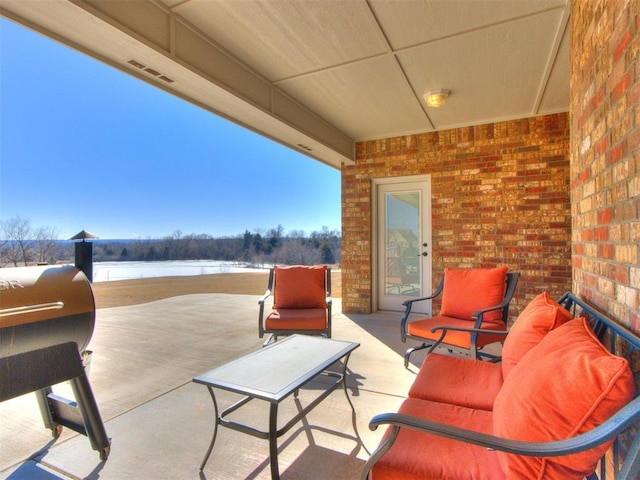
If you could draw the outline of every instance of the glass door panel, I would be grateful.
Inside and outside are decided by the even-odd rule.
[[[425,296],[431,293],[430,200],[430,179],[427,175],[418,178],[412,177],[380,180],[376,187],[376,222],[377,226],[376,247],[377,253],[376,286],[377,309],[401,311],[405,308],[401,304],[406,300]],[[431,307],[430,302],[417,302],[417,312],[430,313]]]
[[[387,295],[399,295],[413,297],[418,297],[420,293],[421,273],[420,251],[418,247],[420,235],[419,229],[420,225],[420,191],[401,193],[385,193],[386,248],[385,289]]]

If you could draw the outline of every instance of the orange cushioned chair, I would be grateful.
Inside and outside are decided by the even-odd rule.
[[[317,266],[296,266],[276,266],[270,270],[268,285],[265,293],[259,300],[259,337],[263,338],[265,333],[269,334],[263,345],[267,345],[272,339],[277,340],[278,336],[290,335],[295,333],[331,337],[331,269],[325,265]],[[273,294],[273,305],[271,313],[264,317],[265,302]]]
[[[468,358],[433,353],[426,356],[409,390],[408,397],[461,406],[475,409],[492,411],[495,400],[505,380],[513,368],[528,351],[542,341],[548,332],[573,319],[572,314],[549,296],[546,291],[534,298],[519,315],[511,327],[502,347],[502,362],[498,363],[472,360]]]
[[[421,341],[421,345],[406,350],[404,363],[407,368],[410,356],[416,350],[430,348],[429,353],[439,346],[467,355],[474,359],[484,357],[493,360],[499,360],[496,356],[479,351],[488,344],[503,341],[507,334],[508,309],[518,281],[519,273],[507,273],[507,266],[496,268],[458,269],[446,268],[444,276],[434,293],[430,296],[404,301],[405,311],[401,320],[401,338],[404,343],[409,338]],[[433,317],[410,320],[409,316],[414,303],[435,298],[442,293],[442,303],[439,315]]]

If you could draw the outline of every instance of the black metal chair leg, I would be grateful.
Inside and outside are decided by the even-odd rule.
[[[277,341],[277,336],[276,336],[273,334],[269,334],[265,341],[264,341],[262,346],[265,347],[269,345],[272,341]]]
[[[416,351],[428,348],[431,346],[424,343],[422,345],[415,347],[410,348],[405,352],[404,357],[404,368],[408,368],[409,361],[410,355]]]

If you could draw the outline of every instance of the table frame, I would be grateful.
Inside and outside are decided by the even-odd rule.
[[[328,396],[342,385],[346,397],[352,410],[356,412],[346,387],[346,369],[351,352],[359,347],[359,343],[299,335],[292,335],[197,377],[193,381],[207,386],[214,406],[215,414],[214,430],[211,441],[200,467],[200,472],[205,468],[215,443],[219,425],[256,437],[269,440],[271,479],[279,480],[278,453],[277,439],[288,431]],[[253,385],[246,381],[236,382],[229,378],[229,373],[251,368],[267,358],[271,360],[269,368],[286,375],[287,369],[298,358],[286,354],[306,345],[321,348],[327,346],[331,346],[331,351],[315,361],[302,373],[298,372],[280,379],[284,386],[277,391],[271,391],[267,388]],[[281,402],[292,394],[297,398],[299,389],[321,375],[335,379],[314,400],[286,423],[282,428],[278,429],[278,407]],[[268,431],[261,430],[226,417],[255,399],[270,402],[269,425]],[[243,398],[220,412],[215,395],[215,388],[242,394]],[[341,370],[335,371],[327,368],[343,359]]]

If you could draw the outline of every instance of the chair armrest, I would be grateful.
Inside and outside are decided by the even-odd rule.
[[[460,331],[472,333],[492,334],[499,335],[504,335],[509,333],[509,330],[496,330],[468,327],[470,328],[442,325],[431,328],[431,332],[435,333],[440,330],[444,330],[442,336],[443,338],[448,330],[455,331]]]
[[[546,442],[530,442],[511,440],[505,438],[487,434],[396,413],[386,413],[375,416],[369,424],[369,428],[374,432],[380,425],[387,424],[392,426],[392,431],[371,456],[364,469],[362,479],[366,479],[369,471],[378,459],[384,455],[391,447],[396,438],[400,428],[408,428],[492,449],[525,456],[546,457],[563,456],[588,450],[612,439],[620,433],[632,426],[640,417],[640,396],[633,400],[602,424],[588,432],[569,439]],[[637,471],[637,467],[640,462],[640,432],[636,432],[634,440],[629,450],[621,473],[629,474],[615,478],[622,480],[631,480]]]
[[[418,302],[432,299],[438,296],[440,292],[435,292],[428,296],[412,299],[405,300],[402,304],[404,306],[411,306],[414,302]]]
[[[263,322],[264,318],[264,310],[265,302],[271,294],[271,290],[267,289],[263,296],[258,299],[259,306],[258,322],[258,326],[259,338],[263,338],[264,334],[264,326]]]
[[[401,303],[405,307],[409,307],[409,310],[411,310],[411,306],[415,302],[420,302],[424,300],[430,300],[436,297],[441,294],[444,289],[444,276],[438,285],[438,286],[432,294],[427,297],[413,298],[405,301]]]
[[[432,328],[430,332],[434,333],[441,331],[440,337],[429,347],[428,354],[432,353],[443,341],[448,331],[458,331],[467,332],[471,334],[489,334],[502,336],[508,334],[509,330],[494,330],[471,327],[459,327],[453,326],[441,325]],[[498,361],[501,357],[495,355],[495,360]],[[472,335],[472,342],[475,342],[474,338]]]
[[[423,297],[412,299],[406,300],[401,304],[406,307],[410,310],[413,303],[416,302],[433,299],[441,294],[443,290],[444,286],[444,277],[438,285],[435,291],[431,295]]]
[[[405,415],[394,413],[386,413],[377,415],[369,422],[369,428],[374,432],[381,424],[390,424],[398,427],[405,427],[497,450],[526,456],[545,457],[562,456],[581,452],[595,447],[613,438],[634,424],[640,417],[640,397],[637,397],[602,424],[583,434],[568,439],[546,442],[531,442],[512,440],[504,438]],[[636,432],[635,436],[640,436],[640,432]]]
[[[490,307],[478,310],[472,313],[471,317],[477,320],[480,319],[483,314],[488,312],[505,308],[510,302],[511,301],[507,301],[503,300],[501,303],[495,306]]]
[[[471,316],[476,320],[476,324],[480,324],[482,321],[483,314],[491,311],[498,310],[506,308],[509,304],[512,298],[504,298],[500,304],[473,312]]]
[[[472,317],[481,322],[481,317],[484,313],[495,310],[504,309],[508,307],[513,297],[520,273],[516,272],[514,273],[510,273],[508,277],[507,289],[505,293],[504,297],[500,304],[490,307],[483,309],[478,310],[472,313]],[[502,319],[506,321],[506,317]]]
[[[403,315],[400,322],[401,334],[401,338],[402,342],[406,342],[406,325],[414,302],[416,302],[433,299],[442,293],[444,286],[444,278],[443,278],[436,289],[431,295],[424,297],[406,300],[402,304],[405,308]]]
[[[263,295],[263,296],[258,299],[258,303],[261,305],[265,304],[264,303],[267,299],[272,293],[271,290],[266,290],[266,291]]]

